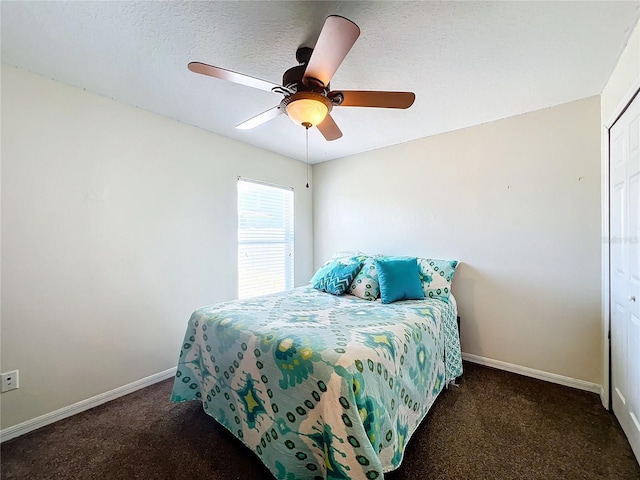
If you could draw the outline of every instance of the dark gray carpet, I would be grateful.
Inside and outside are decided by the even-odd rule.
[[[402,467],[384,478],[388,480],[441,479],[640,479],[640,468],[614,416],[602,408],[597,395],[473,364],[465,364],[465,373],[458,388],[451,388],[443,393],[409,444]],[[243,480],[272,478],[254,455],[203,412],[200,402],[173,404],[168,401],[172,380],[168,380],[4,443],[0,448],[1,479],[176,479]]]

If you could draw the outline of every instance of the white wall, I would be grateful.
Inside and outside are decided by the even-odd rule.
[[[296,231],[296,284],[306,283],[312,273],[312,193],[304,188],[306,171],[302,163],[68,86],[3,64],[2,73],[2,136],[1,263],[2,284],[1,371],[20,369],[20,389],[2,394],[1,411],[2,429],[124,385],[175,366],[189,315],[195,307],[236,297],[236,184],[238,175],[295,187]]]
[[[607,240],[609,236],[609,213],[608,209],[609,187],[608,130],[616,118],[622,111],[640,86],[640,20],[636,25],[601,95],[601,115],[602,137],[601,169],[602,173],[601,187],[602,197],[602,267],[603,271],[602,286],[603,307],[602,316],[603,360],[603,377],[601,393],[602,402],[607,408],[609,404],[609,386],[610,382],[609,367],[609,345],[608,334],[610,326],[609,287],[608,271],[609,267],[609,246]]]
[[[463,352],[598,384],[602,381],[600,309],[600,97],[594,97],[441,135],[418,140],[314,166],[314,262],[316,267],[336,250],[358,249],[371,253],[398,254],[461,260],[453,285],[462,319],[461,333]]]
[[[617,110],[620,103],[629,90],[640,75],[640,20],[636,25],[625,47],[618,60],[616,65],[601,94],[601,111],[602,123],[605,124],[613,115],[618,114]]]

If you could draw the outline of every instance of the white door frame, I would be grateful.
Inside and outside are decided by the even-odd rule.
[[[609,184],[610,180],[609,135],[610,128],[622,114],[640,89],[640,75],[638,75],[617,106],[614,112],[601,129],[601,160],[601,202],[602,222],[601,226],[602,238],[602,307],[603,341],[603,375],[600,395],[603,406],[609,410],[611,409],[610,386],[610,278],[610,234],[609,230],[610,212]]]

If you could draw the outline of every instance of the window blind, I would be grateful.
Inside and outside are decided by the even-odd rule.
[[[265,184],[242,178],[238,178],[238,298],[245,298],[292,289],[294,282],[294,202],[293,189]]]

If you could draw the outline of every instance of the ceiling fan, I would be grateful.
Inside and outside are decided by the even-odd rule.
[[[341,137],[342,133],[330,114],[333,107],[372,107],[405,109],[411,106],[415,99],[415,94],[410,92],[346,90],[330,91],[330,80],[354,44],[360,34],[360,29],[355,23],[341,16],[332,15],[327,18],[314,48],[302,47],[297,50],[296,59],[300,64],[289,69],[284,73],[281,85],[236,72],[198,62],[190,62],[187,67],[193,72],[284,95],[280,104],[236,126],[239,129],[250,129],[262,124],[284,113],[296,123],[307,128],[316,126],[327,141],[335,140]]]

